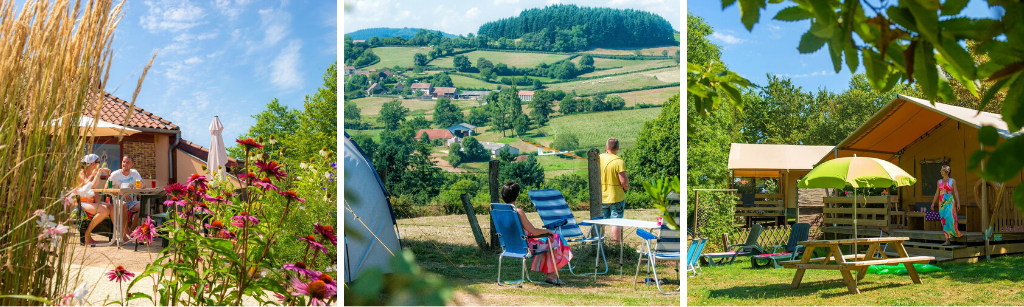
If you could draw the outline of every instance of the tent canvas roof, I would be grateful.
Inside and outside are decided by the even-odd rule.
[[[929,101],[903,95],[898,95],[838,145],[838,156],[845,157],[854,155],[873,157],[892,161],[897,153],[911,146],[923,136],[945,120],[950,119],[977,128],[984,126],[994,126],[1002,138],[1009,138],[1024,132],[1023,131],[1010,132],[1007,124],[998,113],[982,112],[967,108]],[[820,162],[832,159],[833,155],[821,157]]]
[[[811,170],[816,162],[833,151],[834,146],[790,145],[762,144],[748,144],[732,143],[730,149],[728,165],[728,169],[733,171],[733,177],[778,177],[778,170]]]

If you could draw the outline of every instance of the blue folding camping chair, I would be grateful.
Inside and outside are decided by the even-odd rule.
[[[687,271],[693,273],[692,277],[693,276],[697,276],[698,270],[702,273],[698,259],[699,259],[703,251],[703,249],[708,239],[706,238],[697,238],[690,242],[690,248],[688,252],[687,259]]]
[[[526,258],[537,256],[546,252],[554,261],[554,255],[550,251],[551,245],[549,240],[547,250],[539,253],[530,249],[526,239],[533,238],[552,237],[552,234],[547,234],[535,236],[529,236],[525,235],[519,216],[514,206],[509,204],[492,203],[490,212],[493,223],[498,236],[499,242],[503,250],[499,257],[498,280],[498,284],[502,286],[513,286],[518,283],[520,288],[525,281],[537,283],[542,282],[532,281],[526,271],[525,264]],[[512,281],[502,281],[501,277],[501,266],[503,257],[522,258],[521,280]]]
[[[659,231],[659,235],[657,236],[643,229],[637,229],[637,235],[644,239],[645,249],[638,260],[637,270],[634,279],[634,289],[635,289],[641,262],[645,257],[648,260],[647,273],[648,278],[653,272],[654,277],[654,281],[659,291],[663,294],[677,294],[680,292],[666,292],[661,289],[661,282],[657,275],[656,264],[656,259],[671,260],[679,261],[681,259],[680,250],[680,238],[678,230],[673,230],[668,228],[667,224],[663,224]],[[691,262],[697,262],[695,259],[699,257],[699,251],[697,252],[686,259]],[[696,249],[700,251],[707,239],[703,239],[697,244]],[[652,240],[656,241],[653,248],[651,242]],[[691,246],[691,253],[695,252],[693,246]],[[677,279],[681,280],[677,270]],[[699,269],[699,264],[694,265]],[[645,276],[645,281],[649,280]]]
[[[571,261],[568,266],[569,272],[576,276],[595,275],[604,274],[608,273],[608,265],[604,253],[602,241],[604,237],[600,235],[598,228],[589,223],[577,223],[564,197],[561,192],[555,189],[544,189],[540,190],[530,190],[528,193],[530,199],[536,208],[546,228],[547,228],[558,234],[569,243],[579,243],[583,245],[596,244],[597,252],[595,256],[595,260],[594,273],[590,273],[578,274],[574,272],[574,266]],[[579,226],[591,226],[589,235],[584,235]],[[605,269],[602,273],[598,273],[599,263],[599,259],[604,261]],[[547,227],[553,224],[563,224],[554,228]]]

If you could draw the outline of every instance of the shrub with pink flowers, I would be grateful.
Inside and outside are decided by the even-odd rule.
[[[214,171],[212,176],[191,175],[186,184],[170,184],[165,188],[168,195],[168,220],[157,229],[147,220],[132,235],[146,241],[156,236],[168,241],[169,246],[129,284],[127,301],[141,299],[156,305],[242,305],[244,296],[263,304],[270,303],[289,305],[327,305],[337,301],[337,288],[335,267],[337,236],[335,232],[336,215],[317,213],[328,207],[334,210],[333,179],[307,181],[313,174],[304,166],[295,170],[271,158],[281,155],[263,147],[260,140],[242,139],[236,142],[245,148],[247,160],[237,176],[240,187]],[[153,296],[134,289],[138,280],[154,278]],[[329,159],[331,152],[322,152],[322,161]],[[324,174],[322,162],[315,171]]]

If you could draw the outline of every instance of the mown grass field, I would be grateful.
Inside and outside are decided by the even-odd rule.
[[[465,88],[476,88],[497,89],[498,85],[496,84],[488,83],[484,81],[473,78],[458,75],[450,74],[449,76],[452,80],[453,84],[462,91],[464,87]]]
[[[560,89],[566,92],[576,91],[578,95],[587,95],[605,91],[617,90],[634,89],[646,86],[653,86],[676,82],[680,82],[680,74],[678,66],[669,68],[648,71],[588,80],[570,82],[554,84],[549,84],[549,89],[553,90]]]
[[[675,95],[680,94],[680,87],[669,87],[665,88],[661,88],[657,89],[636,91],[614,94],[623,98],[626,102],[626,106],[633,106],[642,103],[660,105]]]
[[[554,135],[565,134],[575,134],[579,139],[579,149],[597,148],[601,151],[609,137],[616,137],[620,143],[620,148],[628,148],[634,145],[637,137],[645,122],[656,118],[663,108],[654,108],[614,111],[560,116],[550,119],[548,130]]]
[[[795,273],[795,269],[752,269],[748,259],[741,258],[731,265],[711,267],[703,266],[703,273],[693,277],[687,277],[687,306],[714,306],[727,305],[760,306],[788,305],[793,306],[839,306],[862,305],[891,306],[1004,305],[1021,305],[1024,300],[1024,274],[1020,274],[1020,268],[1024,263],[1024,256],[1007,256],[977,263],[937,264],[943,271],[928,273],[920,273],[922,284],[913,284],[908,275],[883,275],[869,274],[857,284],[861,294],[849,294],[839,272],[831,270],[807,270],[799,289],[792,289],[790,285]]]
[[[552,63],[569,57],[568,55],[533,53],[501,52],[499,51],[473,51],[462,55],[466,55],[475,68],[479,58],[482,57],[490,61],[494,64],[503,63],[509,66],[514,66],[524,68],[532,68],[541,63]],[[454,57],[450,56],[436,59],[430,62],[431,65],[442,67],[454,67],[453,62]]]
[[[374,68],[390,68],[399,65],[403,67],[413,67],[413,58],[416,53],[422,53],[426,56],[432,49],[428,47],[379,47],[373,48],[373,52],[380,58],[380,62],[363,69]]]
[[[438,100],[402,99],[387,97],[365,97],[346,101],[355,103],[360,110],[360,115],[365,118],[373,118],[379,115],[381,109],[383,104],[397,99],[402,101],[402,105],[410,110],[410,113],[414,113],[420,109],[427,114],[433,113],[433,109]],[[479,105],[475,100],[451,100],[454,104],[465,110],[471,107]]]
[[[588,51],[584,51],[584,53],[598,54],[617,55],[635,55],[635,49],[614,49],[596,48]],[[667,50],[669,56],[674,55],[677,50],[681,50],[679,46],[664,46],[666,47],[661,47],[640,49],[642,54],[646,56],[650,55],[661,56],[663,50]]]
[[[403,246],[411,249],[415,253],[418,264],[426,271],[439,274],[448,282],[456,287],[456,300],[451,304],[464,305],[591,305],[598,306],[641,305],[680,306],[681,295],[661,295],[653,286],[648,287],[640,282],[634,291],[634,275],[637,264],[635,248],[643,243],[636,235],[634,229],[625,229],[623,236],[625,242],[622,251],[623,266],[619,265],[620,249],[618,245],[605,245],[605,253],[610,267],[607,274],[597,276],[573,276],[567,271],[560,271],[560,277],[568,284],[560,288],[544,284],[527,284],[522,288],[503,287],[496,284],[498,275],[498,251],[493,250],[483,251],[477,247],[468,227],[467,216],[455,215],[399,219],[397,223],[402,235]],[[574,257],[573,263],[581,266],[581,271],[592,270],[594,255],[593,246],[581,247],[571,245]],[[667,284],[662,288],[674,290],[679,286],[676,270],[678,262],[659,262],[657,267],[659,276],[667,279]],[[516,259],[505,259],[502,263],[502,277],[506,280],[519,279],[521,262]],[[625,218],[647,220],[654,220],[657,209],[642,210],[626,210]],[[477,212],[477,220],[485,236],[490,232],[488,215]],[[589,219],[589,212],[575,210],[574,215],[580,221]],[[528,219],[535,224],[541,223],[536,212],[527,214]],[[533,279],[543,278],[542,274],[528,270]],[[645,273],[641,267],[640,279]]]
[[[617,68],[593,72],[581,75],[578,77],[588,77],[608,75],[617,73],[637,71],[647,69],[661,67],[675,66],[676,64],[674,60],[629,60],[611,59],[595,58],[594,63],[596,68],[620,67],[622,68]],[[578,57],[577,59],[572,60],[578,64]]]

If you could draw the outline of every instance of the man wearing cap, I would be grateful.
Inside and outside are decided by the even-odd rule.
[[[135,188],[135,181],[141,181],[141,176],[138,171],[132,168],[134,165],[132,158],[127,155],[122,157],[121,165],[121,169],[112,173],[108,179],[116,189],[126,185],[131,188]],[[135,199],[132,195],[122,195],[125,205],[125,209],[123,213],[123,222],[124,228],[122,233],[124,236],[124,241],[128,241],[127,235],[134,221],[129,219],[132,213],[138,213],[140,201]]]

